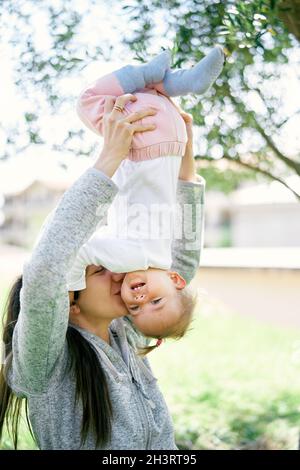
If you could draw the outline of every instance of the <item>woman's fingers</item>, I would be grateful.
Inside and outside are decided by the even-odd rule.
[[[104,107],[104,114],[110,114],[110,118],[121,120],[121,119],[125,122],[132,123],[145,117],[149,115],[153,115],[157,112],[155,108],[149,107],[136,112],[130,114],[124,118],[124,114],[120,111],[114,108],[115,104],[122,108],[130,101],[137,101],[137,96],[130,94],[126,94],[120,96],[115,99],[114,97],[107,97]]]
[[[151,108],[149,107],[136,112],[129,114],[125,119],[124,117],[124,122],[126,122],[131,123],[141,119],[146,116],[151,115],[155,115],[157,111],[153,108]]]
[[[130,94],[123,94],[125,95],[118,96],[115,100],[111,106],[111,102],[108,98],[106,101],[108,101],[108,111],[111,115],[111,117],[116,118],[122,118],[122,112],[117,110],[118,109],[114,109],[114,106],[117,105],[121,107],[122,108],[130,101],[136,101],[137,99],[136,95]],[[104,106],[104,111],[105,113],[106,109]]]
[[[149,124],[147,125],[132,125],[131,128],[133,132],[133,133],[138,132],[150,131],[155,129],[156,127],[156,125],[154,124]]]
[[[148,107],[136,112],[125,115],[120,111],[114,108],[115,104],[123,108],[127,102],[137,100],[136,96],[130,94],[126,94],[118,97],[108,96],[106,100],[105,99],[103,122],[103,130],[104,142],[103,151],[105,155],[114,157],[116,165],[127,156],[132,145],[132,140],[135,133],[138,132],[153,131],[156,127],[154,123],[149,123],[143,126],[141,122],[136,123],[144,117],[156,114],[156,109]]]
[[[113,96],[109,96],[105,99],[104,108],[104,114],[109,114],[112,110],[115,103],[115,98]]]

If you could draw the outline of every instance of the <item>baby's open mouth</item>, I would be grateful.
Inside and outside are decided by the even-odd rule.
[[[132,284],[131,284],[130,288],[135,291],[140,289],[141,287],[145,285],[145,283],[141,282],[136,282]]]

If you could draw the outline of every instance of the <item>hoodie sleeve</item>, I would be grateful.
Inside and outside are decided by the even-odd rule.
[[[23,284],[20,295],[20,312],[13,336],[13,383],[16,388],[31,393],[41,393],[46,389],[55,365],[64,350],[69,317],[69,300],[66,277],[80,247],[91,235],[103,217],[118,191],[117,185],[103,173],[91,167],[65,192],[55,210],[51,215],[33,250],[31,257],[24,266],[23,273]]]
[[[171,270],[175,271],[182,275],[188,285],[194,277],[199,266],[201,251],[203,247],[204,225],[205,179],[197,174],[197,182],[189,182],[178,179],[177,194],[177,208],[175,230],[172,246],[172,263]]]

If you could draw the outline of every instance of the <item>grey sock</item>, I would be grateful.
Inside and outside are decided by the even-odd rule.
[[[165,75],[166,71],[170,66],[171,54],[167,49],[155,57],[149,62],[139,66],[127,65],[114,72],[118,79],[125,93],[132,93],[139,89],[144,89],[146,85],[162,81]]]
[[[164,89],[170,97],[175,96],[185,95],[189,93],[202,94],[208,90],[220,74],[225,62],[225,55],[221,46],[216,46],[210,53],[198,62],[195,66],[190,69],[180,69],[175,71],[167,70],[163,82]]]

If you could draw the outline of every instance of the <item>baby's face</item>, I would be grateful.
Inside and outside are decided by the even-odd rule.
[[[176,289],[184,287],[185,281],[182,284],[178,275],[161,269],[150,268],[145,271],[138,271],[127,273],[123,281],[121,289],[121,297],[127,308],[136,327],[144,334],[148,336],[157,336],[162,334],[179,320],[179,302]]]

